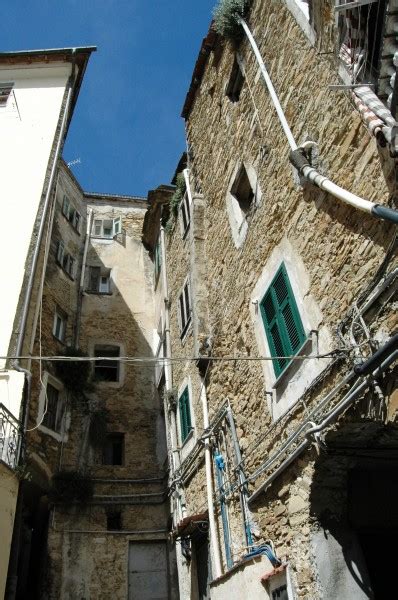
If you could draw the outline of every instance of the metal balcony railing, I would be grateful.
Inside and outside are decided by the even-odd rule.
[[[0,460],[11,468],[17,467],[21,443],[21,434],[20,423],[4,405],[0,402]]]

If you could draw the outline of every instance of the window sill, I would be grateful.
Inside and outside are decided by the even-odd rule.
[[[45,434],[51,437],[60,442],[62,441],[66,441],[67,437],[65,433],[65,432],[58,433],[50,429],[44,425],[39,425],[38,429],[44,434]]]
[[[53,339],[57,341],[57,342],[61,344],[65,347],[67,346],[65,339],[62,340],[57,337],[56,336],[54,333],[52,335]]]
[[[113,293],[111,292],[102,292],[95,290],[85,290],[85,292],[86,294],[102,296],[112,296]]]
[[[272,385],[272,389],[276,389],[280,384],[285,382],[285,379],[290,377],[291,372],[298,361],[293,359],[289,363],[285,368],[282,373],[281,372]],[[305,354],[309,355],[311,351],[313,339],[312,339],[311,335],[309,335],[294,356],[304,355]],[[303,361],[300,361],[302,365]]]

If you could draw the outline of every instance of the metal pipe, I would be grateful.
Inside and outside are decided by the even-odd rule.
[[[327,426],[342,412],[367,388],[369,384],[368,380],[364,380],[347,394],[343,399],[329,414],[321,423],[313,427],[306,432],[307,439],[302,442],[290,456],[286,459],[281,464],[271,475],[267,480],[256,489],[248,499],[249,503],[253,502],[295,459],[300,454],[310,445],[310,441],[307,436],[317,434]],[[382,374],[394,361],[398,359],[398,350],[396,350],[373,372],[373,376],[376,377]]]
[[[216,579],[222,575],[222,568],[221,555],[216,527],[213,496],[214,492],[213,488],[212,471],[212,458],[209,438],[207,435],[204,440],[205,464],[206,482],[207,500],[209,519],[210,540],[214,562],[214,578]],[[203,420],[203,427],[206,432],[209,428],[209,419],[207,397],[204,378],[201,377],[201,393]]]
[[[340,187],[322,175],[308,164],[302,167],[300,171],[305,178],[320,188],[346,203],[356,208],[381,219],[389,221],[398,224],[398,211],[362,198]],[[290,155],[290,160],[299,149],[290,128],[270,77],[268,73],[256,42],[246,22],[240,17],[238,17],[238,23],[242,26],[254,53],[264,79],[267,88],[292,152]]]
[[[246,547],[249,548],[253,546],[253,540],[248,512],[247,499],[247,480],[243,472],[242,463],[242,456],[239,443],[234,420],[231,407],[228,404],[227,413],[227,418],[231,434],[234,449],[235,459],[235,467],[238,471],[238,477],[240,485],[240,501],[243,518],[243,522],[244,534],[246,542]]]
[[[398,334],[393,335],[385,345],[377,350],[374,354],[361,364],[356,365],[354,368],[355,373],[360,376],[367,376],[378,367],[381,365],[384,359],[389,356],[390,352],[398,348]]]

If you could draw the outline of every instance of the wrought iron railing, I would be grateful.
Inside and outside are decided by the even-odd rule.
[[[0,403],[0,460],[12,468],[17,467],[21,443],[21,430],[20,423],[4,405]]]

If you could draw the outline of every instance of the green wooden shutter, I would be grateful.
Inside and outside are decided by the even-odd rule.
[[[271,356],[291,356],[296,354],[303,344],[306,338],[304,330],[284,264],[282,264],[260,304],[260,309],[270,349]],[[276,376],[280,375],[291,361],[287,358],[274,360],[273,365]]]
[[[192,428],[191,419],[190,407],[189,402],[189,391],[187,386],[181,395],[179,399],[180,421],[181,437],[181,441],[184,442]]]

